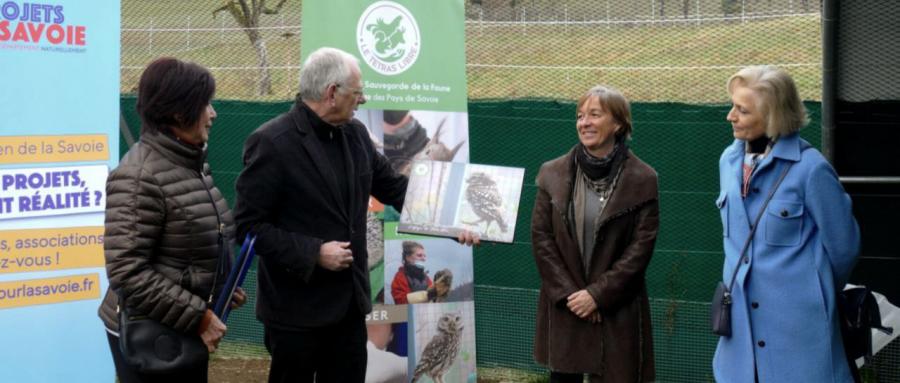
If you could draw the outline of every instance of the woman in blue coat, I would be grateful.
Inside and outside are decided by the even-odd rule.
[[[720,338],[712,364],[717,382],[765,383],[774,382],[853,382],[844,352],[836,307],[836,295],[847,281],[859,251],[859,231],[851,210],[851,201],[843,189],[834,170],[819,152],[799,136],[798,132],[808,119],[792,78],[782,70],[767,65],[743,68],[728,80],[727,86],[733,105],[726,119],[732,124],[735,141],[724,150],[719,162],[720,194],[716,201],[722,218],[725,259],[722,276],[727,285],[738,267],[732,294],[732,336]],[[792,166],[765,210],[743,261],[740,252],[751,230],[751,226],[775,182],[788,164]]]

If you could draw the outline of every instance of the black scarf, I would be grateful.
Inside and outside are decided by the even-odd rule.
[[[589,153],[587,148],[581,143],[577,144],[575,150],[576,164],[590,180],[595,181],[608,177],[610,174],[614,174],[613,170],[618,168],[626,157],[629,148],[622,138],[617,137],[613,150],[609,154],[602,158],[598,158]]]
[[[428,288],[427,275],[423,269],[410,264],[404,264],[404,271],[406,275],[408,284],[411,292],[421,291]]]
[[[755,139],[747,142],[746,151],[748,153],[762,154],[766,152],[767,147],[773,142],[767,135],[763,135]]]

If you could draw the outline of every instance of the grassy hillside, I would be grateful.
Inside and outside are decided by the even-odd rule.
[[[466,49],[470,99],[543,98],[571,99],[593,84],[604,83],[620,88],[634,101],[725,102],[724,82],[739,66],[764,63],[785,65],[797,80],[804,100],[820,99],[821,77],[821,35],[818,16],[791,16],[749,21],[705,21],[701,23],[565,24],[481,24],[476,21],[467,23]],[[253,92],[257,77],[257,56],[245,34],[228,13],[221,13],[214,19],[211,12],[222,4],[223,0],[173,1],[155,1],[123,0],[122,5],[122,92],[132,92],[142,69],[151,59],[164,55],[172,55],[212,67],[219,83],[218,97],[231,99],[274,100],[290,99],[297,89],[301,33],[300,0],[290,0],[280,15],[262,15],[262,21],[273,85],[273,95],[258,97]]]

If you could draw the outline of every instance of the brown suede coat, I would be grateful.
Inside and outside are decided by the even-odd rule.
[[[617,184],[602,214],[589,270],[585,272],[574,233],[574,225],[565,212],[571,201],[575,170],[573,150],[565,155],[542,165],[537,178],[538,189],[532,220],[533,253],[541,279],[534,348],[534,359],[554,371],[590,373],[596,375],[591,381],[614,382],[647,382],[655,379],[655,372],[649,304],[645,283],[645,272],[652,256],[659,223],[658,189],[656,172],[630,152]],[[596,325],[579,318],[566,307],[566,297],[580,289],[586,289],[596,301],[602,318]]]

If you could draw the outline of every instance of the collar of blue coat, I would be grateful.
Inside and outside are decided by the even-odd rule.
[[[805,146],[809,146],[810,144],[801,139],[798,132],[796,132],[779,138],[774,145],[770,153],[767,157],[778,158],[796,162],[801,160],[801,153]],[[741,161],[743,160],[745,144],[744,140],[735,139],[730,148],[733,157]]]

